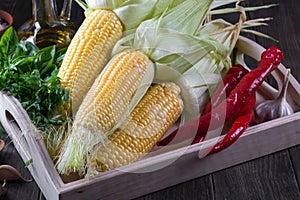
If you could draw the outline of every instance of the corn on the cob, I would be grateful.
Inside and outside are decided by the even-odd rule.
[[[61,79],[62,86],[69,91],[70,99],[69,112],[75,114],[84,97],[90,88],[99,73],[107,61],[111,53],[113,47],[122,34],[123,28],[121,22],[113,11],[102,9],[95,9],[86,17],[76,33],[69,46],[58,74]]]
[[[124,114],[127,110],[132,97],[139,86],[146,72],[148,66],[151,62],[149,58],[146,55],[139,51],[128,50],[122,53],[112,59],[97,79],[88,93],[75,117],[74,126],[74,130],[77,127],[84,127],[95,132],[106,132],[112,129]]]
[[[90,149],[92,147],[99,142],[103,141],[110,130],[114,128],[119,121],[125,117],[132,99],[139,87],[148,70],[153,64],[147,56],[139,51],[127,50],[112,58],[98,77],[85,97],[76,114],[73,124],[72,131],[67,139],[58,164],[58,169],[61,173],[66,174],[71,171],[82,173],[84,173],[85,167],[86,156]]]
[[[176,122],[183,110],[183,103],[180,96],[180,89],[175,83],[163,83],[152,86],[132,112],[130,115],[114,133],[109,136],[107,143],[98,146],[92,153],[90,159],[90,169],[98,171],[104,171],[123,166],[136,161],[152,149],[153,147],[159,140],[171,125]]]

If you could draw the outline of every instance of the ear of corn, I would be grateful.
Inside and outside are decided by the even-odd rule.
[[[111,53],[113,47],[122,34],[122,25],[117,16],[111,10],[99,9],[94,9],[85,19],[72,40],[69,46],[62,64],[59,70],[58,76],[60,77],[62,86],[69,91],[70,99],[70,112],[75,114],[84,97],[90,88],[99,73],[107,61]]]
[[[132,98],[142,81],[142,79],[145,75],[148,66],[151,62],[146,55],[139,51],[125,51],[111,60],[108,64],[105,69],[96,80],[90,91],[88,93],[86,98],[83,102],[75,118],[74,124],[74,128],[79,127],[84,127],[95,132],[99,132],[100,131],[104,133],[112,129],[125,113]],[[89,121],[93,123],[85,123]]]
[[[180,93],[180,89],[175,83],[163,83],[152,86],[135,108],[129,116],[115,132],[108,137],[108,141],[103,145],[96,147],[90,158],[90,170],[104,171],[123,166],[136,161],[141,158],[153,148],[154,146],[164,134],[170,126],[176,122],[183,110],[183,103],[179,95]]]
[[[75,172],[84,173],[85,167],[85,162],[87,154],[94,145],[105,140],[106,134],[107,136],[122,119],[129,115],[130,109],[130,105],[134,105],[132,101],[135,97],[136,92],[140,96],[144,95],[151,83],[154,75],[153,64],[146,55],[139,51],[130,50],[132,51],[125,51],[111,59],[94,83],[84,99],[75,117],[73,124],[72,131],[66,141],[61,154],[58,164],[58,169],[61,173],[66,174],[70,172]],[[142,93],[138,90],[145,91]]]

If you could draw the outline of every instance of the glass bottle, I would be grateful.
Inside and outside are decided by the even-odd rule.
[[[58,16],[56,8],[56,4],[55,0],[32,0],[32,19],[24,23],[18,30],[18,36],[20,40],[26,40],[31,42],[35,44],[40,48],[52,45],[56,45],[58,49],[68,46],[75,33],[75,28],[69,20],[62,19],[62,17]],[[64,0],[69,1],[71,0]]]
[[[75,24],[71,21],[71,17],[72,5],[73,0],[64,0],[63,2],[63,6],[60,13],[59,18],[60,22],[66,27],[68,27],[73,34],[73,37],[76,31],[76,27]]]
[[[60,13],[60,18],[66,20],[64,21],[70,22],[71,15],[72,5],[73,0],[64,0],[62,9]]]

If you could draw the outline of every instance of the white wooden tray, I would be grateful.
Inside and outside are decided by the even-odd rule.
[[[227,149],[219,153],[199,159],[202,155],[202,152],[208,149],[218,140],[223,136],[210,139],[202,143],[176,149],[158,155],[154,155],[132,164],[121,168],[100,174],[93,178],[74,181],[68,183],[64,183],[55,168],[42,141],[36,136],[36,132],[30,121],[27,114],[22,108],[18,100],[6,93],[0,92],[0,122],[13,141],[16,148],[25,163],[32,159],[32,164],[27,167],[46,198],[50,200],[63,199],[129,199],[149,193],[198,177],[256,158],[296,145],[300,144],[300,111],[300,85],[293,76],[290,76],[290,83],[288,89],[288,100],[296,112],[291,115],[257,125],[249,127],[239,140]],[[265,49],[256,43],[244,37],[240,37],[236,46],[239,50],[238,59],[241,64],[244,64],[243,54],[245,54],[257,60]],[[259,102],[265,99],[275,98],[279,92],[266,83],[260,87],[257,96]],[[272,74],[280,86],[282,83],[286,69],[282,64]]]

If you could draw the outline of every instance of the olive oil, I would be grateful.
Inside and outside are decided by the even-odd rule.
[[[31,42],[35,44],[40,48],[41,48],[53,45],[57,45],[57,48],[60,49],[64,47],[67,47],[71,41],[74,35],[75,31],[70,27],[61,26],[60,24],[57,25],[53,25],[49,26],[48,24],[44,23],[35,22],[35,23],[29,21],[27,26],[22,28],[25,28],[23,29],[19,29],[18,34],[19,39],[22,40],[26,40]]]
[[[32,6],[33,18],[23,24],[18,30],[18,36],[20,40],[26,40],[31,42],[35,44],[40,48],[42,48],[53,45],[56,45],[58,49],[60,49],[68,46],[76,31],[74,25],[68,19],[61,15],[59,16],[57,15],[56,4],[55,0],[32,0]]]

